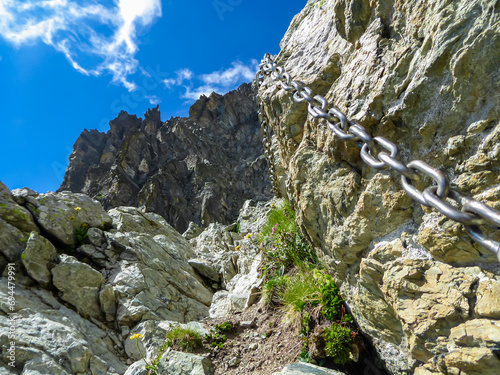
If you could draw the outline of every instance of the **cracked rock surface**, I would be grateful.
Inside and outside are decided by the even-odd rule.
[[[212,290],[187,262],[196,254],[191,244],[166,222],[161,216],[131,207],[119,207],[106,212],[98,202],[85,195],[66,192],[39,194],[28,189],[10,191],[0,182],[1,231],[0,238],[11,244],[0,248],[1,284],[7,285],[9,270],[15,274],[15,305],[8,304],[8,288],[1,288],[0,323],[1,328],[0,344],[7,349],[10,345],[9,332],[13,318],[16,323],[16,365],[19,370],[50,374],[123,374],[131,360],[124,349],[132,329],[141,322],[166,320],[185,323],[207,317],[213,294]],[[7,368],[7,351],[3,351],[0,361]]]
[[[498,287],[500,273],[497,257],[470,239],[463,226],[411,200],[402,188],[399,174],[392,170],[375,170],[363,163],[356,142],[344,142],[334,135],[325,123],[308,116],[307,102],[296,103],[291,95],[267,77],[259,91],[265,105],[264,111],[272,128],[282,194],[292,200],[301,227],[327,264],[362,330],[374,343],[388,370],[395,374],[492,374],[498,371],[500,361],[495,353],[500,342],[486,339],[475,329],[465,327],[488,327],[488,333],[500,325]],[[282,41],[278,59],[292,78],[303,82],[338,108],[350,119],[365,127],[372,136],[381,136],[398,145],[402,163],[420,159],[433,167],[442,169],[458,191],[500,210],[500,8],[496,0],[451,1],[337,0],[310,0],[301,13],[295,17]],[[498,228],[486,225],[481,228],[496,241],[500,240]],[[422,190],[434,183],[429,177],[413,185]],[[454,334],[459,328],[463,338],[456,340]]]

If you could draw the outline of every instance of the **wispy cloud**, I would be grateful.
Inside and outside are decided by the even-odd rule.
[[[98,76],[104,73],[111,73],[113,83],[121,83],[130,91],[136,89],[136,84],[128,79],[129,75],[136,72],[139,64],[135,57],[138,50],[137,41],[138,28],[150,26],[161,14],[161,0],[109,0],[105,1],[89,0],[41,0],[34,2],[30,0],[0,0],[0,36],[17,46],[42,41],[64,54],[72,66],[82,74]]]
[[[257,70],[258,64],[257,60],[252,60],[249,65],[244,65],[241,61],[236,61],[232,63],[232,67],[225,70],[216,71],[209,74],[205,74],[201,76],[201,80],[207,84],[213,84],[224,87],[228,87],[233,85],[240,81],[246,80],[247,81],[251,81],[255,76]]]
[[[218,86],[207,85],[203,85],[195,88],[187,87],[185,87],[186,91],[185,92],[181,97],[185,99],[193,100],[197,100],[199,99],[201,95],[209,96],[212,92],[222,93],[223,94],[228,91],[231,91],[229,90],[222,90],[217,87]]]
[[[176,78],[172,78],[164,79],[163,82],[168,89],[172,88],[173,86],[177,86],[182,85],[185,80],[191,80],[193,77],[193,73],[190,69],[184,68],[185,69],[178,70],[176,73]]]
[[[160,98],[155,95],[150,95],[152,96],[145,96],[145,97],[149,102],[152,105],[156,105],[161,103],[162,102]]]
[[[190,100],[197,100],[202,94],[207,96],[214,92],[223,94],[237,87],[244,82],[249,82],[254,79],[258,66],[257,60],[253,59],[247,65],[238,60],[233,62],[231,67],[207,74],[202,74],[195,78],[193,72],[188,69],[183,69],[176,72],[177,76],[176,78],[167,79],[163,81],[166,87],[170,88],[183,85],[186,91],[180,97]]]

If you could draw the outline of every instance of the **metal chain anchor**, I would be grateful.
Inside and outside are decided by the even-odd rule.
[[[328,107],[327,100],[302,83],[293,79],[276,60],[271,54],[266,54],[260,64],[256,77],[257,88],[268,76],[275,81],[280,83],[282,89],[291,93],[294,101],[298,103],[308,101],[308,112],[312,117],[326,120],[329,128],[335,135],[345,141],[355,141],[361,149],[360,156],[367,165],[377,170],[391,168],[401,174],[401,183],[403,188],[412,199],[425,206],[434,208],[446,217],[462,224],[471,238],[488,250],[496,254],[500,263],[500,242],[494,240],[483,233],[479,226],[487,224],[499,228],[500,224],[500,212],[483,203],[466,196],[451,187],[447,178],[441,170],[432,167],[420,160],[414,160],[406,165],[398,159],[399,150],[396,145],[383,137],[371,137],[364,127],[349,119],[335,106]],[[259,108],[259,117],[265,134],[264,145],[275,192],[277,192],[275,169],[272,154],[270,148],[271,141],[268,122],[264,114],[262,99],[257,97]],[[421,175],[431,177],[437,184],[428,187],[422,191],[413,186],[412,181],[421,181]],[[449,198],[462,207],[460,211],[445,200]],[[388,152],[381,151],[376,153],[377,146]]]

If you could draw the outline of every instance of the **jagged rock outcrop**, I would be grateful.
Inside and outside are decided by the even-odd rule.
[[[165,342],[165,334],[173,326],[189,327],[204,335],[210,333],[200,320],[210,315],[221,316],[237,312],[256,302],[261,281],[259,277],[260,251],[253,242],[271,207],[271,203],[245,202],[238,218],[238,224],[224,225],[213,223],[188,241],[160,216],[132,207],[118,207],[105,211],[98,202],[83,194],[66,192],[41,194],[26,188],[10,191],[0,182],[0,238],[17,238],[0,248],[0,283],[6,286],[9,275],[15,281],[15,296],[9,300],[9,288],[0,289],[0,345],[7,349],[15,332],[15,368],[10,366],[9,351],[1,351],[0,364],[6,373],[75,374],[147,374],[142,355],[150,363],[156,359],[160,348]],[[213,373],[213,364],[205,357],[169,351],[161,358],[158,373],[170,374]],[[130,335],[143,335],[138,342],[141,354]]]
[[[495,374],[499,369],[500,325],[500,272],[497,257],[472,241],[461,225],[411,200],[402,188],[399,175],[392,170],[374,170],[363,163],[356,142],[343,142],[318,120],[308,116],[307,103],[296,103],[280,85],[268,77],[260,90],[279,154],[280,185],[295,207],[299,223],[330,269],[364,334],[373,341],[386,367],[394,374]],[[497,0],[433,1],[310,0],[302,12],[295,17],[282,42],[278,59],[293,78],[302,81],[364,127],[374,136],[382,136],[397,144],[401,151],[400,160],[405,163],[418,159],[444,170],[458,191],[500,210],[500,8]],[[498,228],[485,226],[483,230],[498,241],[500,236]],[[415,186],[421,190],[433,183],[425,178]]]
[[[106,209],[121,206],[143,207],[162,216],[181,233],[187,229],[189,221],[205,226],[213,222],[228,224],[235,221],[242,205],[246,199],[267,200],[272,195],[257,117],[253,90],[250,84],[245,84],[223,96],[213,93],[208,97],[202,96],[190,109],[188,118],[172,118],[165,122],[161,121],[159,107],[147,110],[144,120],[122,111],[117,118],[110,122],[110,130],[105,134],[92,130],[83,132],[75,143],[66,174],[59,191],[67,190],[84,193],[102,202]]]
[[[65,374],[123,374],[131,360],[125,348],[131,332],[141,324],[154,321],[171,321],[185,323],[207,317],[214,291],[189,264],[189,260],[196,257],[193,246],[160,216],[131,207],[117,207],[106,212],[98,202],[85,195],[66,192],[41,194],[25,188],[11,192],[0,182],[0,239],[4,239],[0,252],[1,285],[7,286],[8,276],[15,284],[15,296],[9,300],[10,291],[7,287],[0,289],[0,346],[9,348],[14,331],[16,373]],[[11,369],[7,350],[3,350],[0,359],[2,367]]]

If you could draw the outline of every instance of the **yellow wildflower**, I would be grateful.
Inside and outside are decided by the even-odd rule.
[[[145,336],[141,335],[143,334],[137,333],[133,335],[129,338],[132,340],[137,339],[135,340],[141,339]]]
[[[74,207],[74,210],[78,212],[78,210],[79,212],[82,208],[78,206],[79,207]]]
[[[239,246],[236,246],[235,250],[238,251],[241,249],[241,246],[237,245]]]
[[[252,235],[252,233],[248,233],[245,237],[247,239],[251,237]]]

